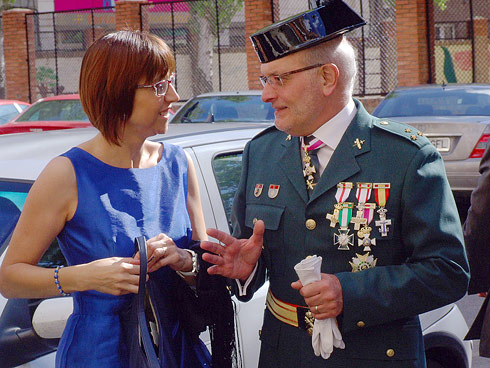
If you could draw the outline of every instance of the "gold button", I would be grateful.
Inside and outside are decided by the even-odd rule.
[[[387,125],[390,124],[386,121],[381,121],[380,124],[383,125]]]
[[[316,224],[315,220],[311,219],[307,219],[305,224],[307,229],[310,230],[312,230],[316,228]]]
[[[253,221],[254,226],[258,220],[259,219],[255,218],[254,217]]]
[[[389,349],[386,351],[386,355],[391,358],[392,357],[396,354],[395,353],[393,349]]]
[[[262,332],[259,328],[258,333],[259,337],[261,337],[261,332]]]
[[[362,321],[358,321],[357,324],[357,326],[361,328],[365,327],[365,323]]]

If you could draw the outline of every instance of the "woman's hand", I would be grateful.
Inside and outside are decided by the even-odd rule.
[[[148,272],[153,272],[164,266],[169,266],[176,271],[190,271],[192,268],[192,257],[189,252],[176,246],[173,240],[165,234],[162,233],[152,238],[147,240]],[[139,254],[137,254],[135,258],[139,259]]]
[[[100,292],[115,295],[122,295],[130,293],[138,293],[139,277],[140,270],[139,261],[133,258],[112,257],[96,260],[86,264],[87,277],[85,279],[89,281],[90,285],[86,289],[96,290]],[[60,282],[63,287],[63,272],[70,272],[72,267],[60,269],[59,276]]]

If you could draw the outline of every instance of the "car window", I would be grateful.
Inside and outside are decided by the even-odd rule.
[[[387,96],[376,109],[373,114],[378,117],[430,116],[490,116],[490,91],[483,91],[462,89],[460,90],[429,89],[426,91],[421,90],[413,91],[396,91]]]
[[[213,161],[213,169],[218,186],[225,211],[229,226],[231,232],[231,212],[233,200],[239,184],[241,174],[242,152],[237,152],[235,153],[225,154],[216,156]]]
[[[80,100],[56,100],[52,101],[43,101],[32,106],[24,112],[24,114],[17,119],[18,122],[41,121],[89,121],[88,117],[83,110]]]
[[[0,181],[0,255],[4,252],[7,246],[24,205],[31,183],[11,181]],[[59,265],[66,265],[66,261],[60,250],[57,240],[55,239],[38,264],[41,266],[50,268]]]
[[[20,113],[14,105],[0,105],[0,125],[5,123],[9,121],[17,115]]]
[[[230,96],[223,96],[205,97],[197,98],[181,108],[172,120],[172,123],[205,123],[228,122],[270,122],[274,120],[274,111],[270,103],[264,103],[261,99],[261,95],[234,95]]]

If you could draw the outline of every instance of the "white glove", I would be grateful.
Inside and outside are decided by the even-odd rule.
[[[313,328],[312,341],[312,346],[316,357],[321,355],[323,359],[328,359],[333,351],[333,347],[344,349],[346,344],[342,341],[342,337],[335,318],[329,318],[322,320],[315,320]],[[315,255],[302,260],[301,262],[294,266],[294,268],[301,282],[304,286],[310,283],[317,281],[321,279],[321,266],[322,258]]]

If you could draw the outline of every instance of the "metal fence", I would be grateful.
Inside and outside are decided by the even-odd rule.
[[[429,29],[429,55],[431,74],[430,83],[465,83],[482,82],[486,83],[490,82],[489,71],[489,45],[488,41],[490,12],[489,2],[478,0],[447,0],[440,5],[428,2],[428,11],[433,13],[433,24]]]
[[[385,94],[397,86],[397,68],[396,61],[397,53],[395,36],[396,32],[395,19],[396,10],[393,2],[385,0],[343,0],[355,10],[367,21],[367,25],[345,35],[353,45],[357,55],[358,74],[353,93],[358,96]],[[274,21],[283,19],[308,9],[308,1],[274,0]]]
[[[176,73],[177,77],[176,83],[180,97],[184,100],[201,93],[217,91],[244,90],[248,89],[246,67],[247,63],[245,45],[245,20],[244,5],[242,0],[191,0],[167,4],[159,3],[141,5],[142,24],[144,28],[164,39],[173,48],[176,59],[177,69]]]
[[[166,4],[158,3],[141,5],[142,22],[149,26],[149,30],[163,38],[174,50],[177,62],[177,87],[182,100],[201,93],[216,91],[227,91],[248,89],[245,42],[250,42],[246,39],[244,6],[242,0],[188,0]],[[359,73],[354,93],[358,95],[384,94],[396,86],[396,43],[387,36],[395,33],[395,8],[382,0],[346,0],[349,4],[367,19],[369,25],[350,33],[349,38],[357,50]],[[273,22],[309,9],[309,0],[271,0],[273,7]]]
[[[34,101],[42,97],[61,94],[78,93],[79,73],[83,54],[91,43],[100,35],[115,30],[115,8],[108,8],[88,9],[84,10],[55,12],[35,13],[26,15],[27,24],[34,24],[34,45],[28,45],[30,49],[35,47],[35,70],[28,71],[31,77],[30,90],[30,100]],[[31,80],[36,77],[36,84]],[[32,63],[28,63],[32,69]]]
[[[141,5],[141,19],[145,28],[162,37],[174,50],[177,61],[177,84],[182,99],[187,99],[197,94],[206,92],[239,90],[248,89],[246,50],[245,17],[243,0],[188,0],[169,3],[147,3]],[[441,2],[426,0],[426,5],[429,16],[427,38],[430,76],[428,83],[468,83],[489,81],[489,30],[490,8],[487,0],[448,0]],[[76,93],[78,89],[78,75],[82,56],[90,43],[100,34],[115,30],[115,7],[62,12],[36,13],[27,16],[26,23],[34,26],[34,44],[36,60],[30,71],[32,83],[31,102],[40,97],[64,93]],[[359,73],[354,92],[357,96],[385,94],[397,85],[396,13],[395,2],[388,0],[344,0],[367,20],[367,26],[355,30],[347,35],[356,49]],[[309,0],[271,0],[273,11],[271,22],[283,19],[309,8]],[[5,97],[3,53],[0,53],[0,97]]]

